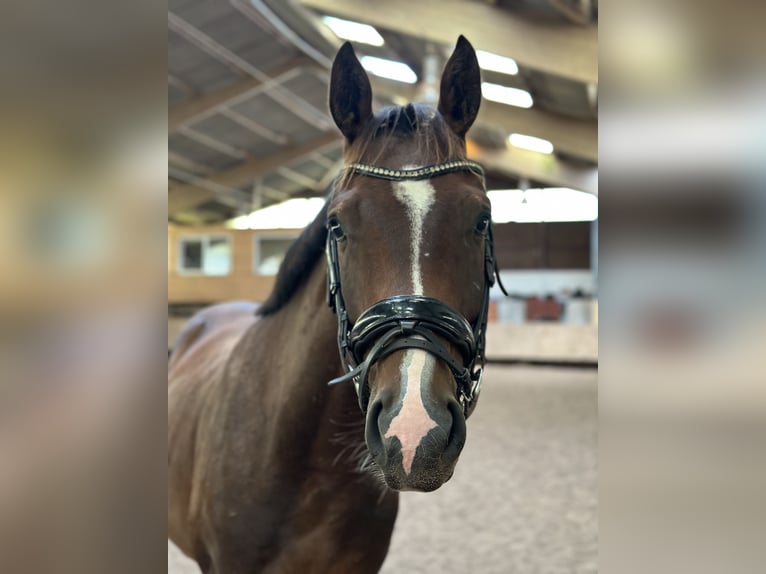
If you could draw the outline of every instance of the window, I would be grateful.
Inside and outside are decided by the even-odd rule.
[[[278,237],[255,237],[254,262],[254,270],[257,274],[264,275],[275,275],[286,253],[290,246],[295,240],[296,236],[282,236]]]
[[[215,276],[229,275],[231,268],[231,242],[229,236],[222,235],[206,236],[182,237],[179,242],[179,252],[178,271],[182,274],[197,274]]]

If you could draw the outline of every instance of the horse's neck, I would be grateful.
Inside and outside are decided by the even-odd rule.
[[[295,386],[296,392],[313,393],[320,390],[326,395],[328,390],[325,383],[342,371],[337,346],[337,320],[326,303],[326,270],[323,258],[316,262],[305,284],[294,293],[293,297],[275,316],[274,335],[280,338],[271,342],[271,353],[279,354],[290,372],[297,370],[305,377],[302,383]]]
[[[264,320],[258,338],[260,345],[268,345],[267,360],[263,366],[265,377],[258,384],[269,385],[268,391],[280,421],[276,448],[294,450],[297,445],[310,445],[310,452],[305,453],[308,466],[336,470],[353,470],[359,462],[343,456],[336,460],[341,450],[357,450],[364,442],[364,418],[359,408],[356,395],[351,384],[328,387],[327,382],[342,373],[337,344],[337,319],[326,304],[326,271],[322,258],[315,266],[305,285],[298,290],[284,308]]]
[[[305,571],[305,563],[296,566],[289,557],[311,555],[322,571],[356,572],[360,569],[340,569],[333,566],[348,544],[373,547],[362,554],[374,556],[386,547],[396,512],[396,494],[382,489],[379,480],[369,472],[359,473],[361,458],[368,454],[364,440],[364,420],[351,384],[328,387],[326,382],[340,374],[341,368],[336,341],[337,321],[325,303],[325,268],[319,261],[306,281],[281,310],[255,321],[231,353],[221,384],[213,385],[214,400],[206,401],[200,442],[191,447],[203,453],[195,464],[201,469],[199,483],[210,489],[206,494],[210,524],[203,529],[234,541],[235,551],[249,553],[256,567],[251,571],[264,571],[266,563],[282,564],[278,571]],[[376,571],[363,565],[361,572]],[[242,545],[241,540],[255,542]]]

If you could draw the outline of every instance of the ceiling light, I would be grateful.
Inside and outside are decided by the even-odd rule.
[[[410,84],[416,83],[418,78],[414,71],[408,65],[401,62],[390,60],[369,56],[363,56],[360,61],[365,70],[377,76],[385,78]]]
[[[287,201],[254,211],[248,215],[239,216],[227,222],[227,227],[235,229],[299,229],[305,227],[315,219],[325,202],[324,198],[295,198]]]
[[[375,46],[384,46],[384,40],[375,28],[369,25],[328,16],[324,16],[322,20],[339,38]]]
[[[551,154],[553,151],[553,145],[550,141],[543,139],[516,133],[514,133],[509,136],[509,141],[512,146],[528,150],[546,154]]]
[[[592,221],[598,218],[598,197],[592,194],[567,188],[535,188],[524,190],[518,189],[492,190],[487,194],[492,206],[492,220],[497,223],[517,222],[521,223],[540,222]]]
[[[477,50],[476,53],[479,65],[482,69],[510,75],[514,75],[518,74],[518,66],[515,60],[489,52]]]
[[[482,95],[488,100],[509,105],[525,108],[530,108],[534,104],[530,93],[524,90],[509,87],[487,82],[482,82]]]

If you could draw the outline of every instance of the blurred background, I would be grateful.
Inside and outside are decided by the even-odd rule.
[[[766,141],[763,136],[766,114],[766,43],[759,24],[766,16],[764,2],[616,1],[603,6],[600,24],[600,72],[603,89],[600,104],[599,159],[602,167],[599,289],[601,306],[599,380],[599,443],[600,569],[623,572],[754,572],[766,565],[766,552],[757,534],[766,524],[766,453],[763,440],[766,420],[766,275],[766,193]]]
[[[78,0],[59,3],[35,0],[3,3],[0,9],[0,340],[0,571],[18,573],[149,572],[165,559],[165,435],[166,305],[165,254],[166,216],[166,9],[141,0],[129,4]]]

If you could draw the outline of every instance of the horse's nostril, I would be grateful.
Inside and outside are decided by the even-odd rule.
[[[462,409],[459,403],[455,400],[451,399],[447,406],[452,418],[447,447],[444,455],[457,457],[461,451],[465,443],[466,437],[466,424]]]
[[[369,405],[366,418],[365,431],[365,440],[371,455],[375,458],[384,456],[385,452],[383,447],[382,434],[380,427],[380,415],[383,409],[383,404],[380,398],[376,398]]]

